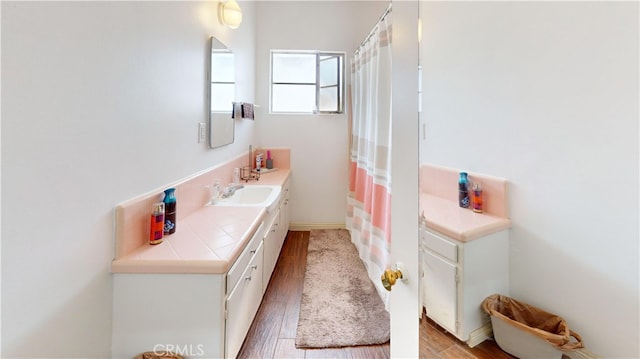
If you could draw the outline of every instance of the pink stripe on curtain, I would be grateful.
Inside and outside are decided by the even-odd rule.
[[[371,224],[383,230],[385,234],[385,242],[390,245],[390,234],[391,220],[390,216],[391,210],[391,196],[386,187],[378,184],[374,184],[373,177],[367,173],[365,169],[357,167],[357,163],[353,161],[350,164],[350,185],[349,190],[354,193],[355,200],[363,203],[363,210],[371,215]]]

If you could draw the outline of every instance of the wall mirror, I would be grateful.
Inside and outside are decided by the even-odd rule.
[[[210,39],[210,51],[209,82],[210,88],[209,95],[209,141],[211,149],[233,143],[234,139],[234,118],[232,118],[232,108],[235,97],[235,75],[234,54],[223,44],[219,40],[212,36]]]

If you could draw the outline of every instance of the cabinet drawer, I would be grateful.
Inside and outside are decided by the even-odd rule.
[[[227,293],[231,291],[241,277],[247,265],[256,252],[259,246],[262,242],[264,223],[263,221],[254,233],[248,244],[237,259],[228,272],[226,282]]]
[[[424,235],[424,239],[426,247],[430,250],[450,260],[455,263],[459,262],[458,261],[458,253],[456,244],[444,238],[429,231],[425,231]]]

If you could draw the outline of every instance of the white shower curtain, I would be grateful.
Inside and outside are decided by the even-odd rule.
[[[389,7],[369,36],[356,51],[351,64],[351,91],[352,114],[349,191],[347,202],[347,212],[346,225],[351,234],[352,241],[357,248],[371,279],[388,308],[388,293],[382,286],[380,277],[386,267],[390,267],[389,258],[390,241],[391,155],[391,8]]]

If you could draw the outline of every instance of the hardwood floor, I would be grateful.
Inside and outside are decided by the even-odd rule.
[[[443,359],[447,358],[464,359],[510,359],[516,358],[501,350],[493,340],[487,340],[478,345],[473,348],[469,348],[466,344],[457,339],[423,314],[423,318],[420,321],[420,358],[432,358]]]
[[[389,344],[328,349],[295,349],[295,340],[300,302],[302,292],[309,236],[309,231],[289,231],[274,271],[260,307],[237,358],[302,358],[390,358]],[[453,358],[474,359],[508,359],[515,358],[500,350],[494,341],[486,341],[474,348],[469,348],[430,320],[422,319],[420,325],[420,358],[431,358],[444,359]]]

